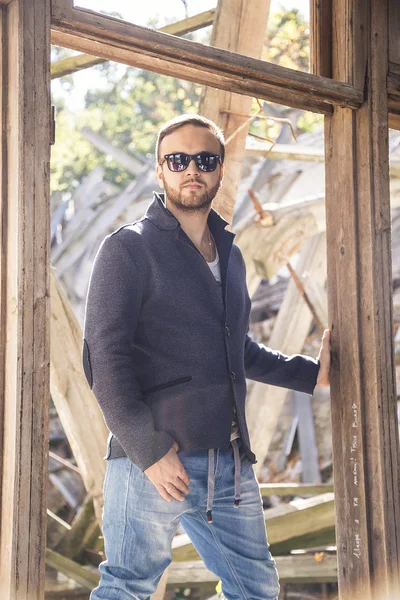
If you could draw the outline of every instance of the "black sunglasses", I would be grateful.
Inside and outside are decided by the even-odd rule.
[[[221,161],[220,155],[204,151],[194,155],[178,152],[164,155],[164,159],[167,163],[169,170],[173,172],[181,172],[187,169],[192,159],[194,160],[196,165],[200,171],[207,172],[213,172]],[[160,163],[162,165],[164,161]]]

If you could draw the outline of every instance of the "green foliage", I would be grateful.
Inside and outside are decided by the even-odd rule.
[[[295,9],[287,11],[282,9],[269,17],[269,22],[267,38],[264,48],[263,59],[285,67],[303,71],[309,71],[309,24],[303,19],[299,10]]]
[[[82,127],[89,127],[126,152],[137,151],[152,158],[157,132],[162,123],[180,113],[197,113],[202,86],[146,71],[109,62],[91,68],[87,73],[88,81],[94,81],[94,87],[86,93],[83,110],[70,110],[66,101],[68,94],[76,89],[78,77],[70,76],[55,81],[52,103],[56,106],[56,143],[52,150],[51,177],[51,190],[70,194],[97,164],[105,170],[105,177],[123,188],[130,182],[131,176],[109,156],[97,151],[81,134]],[[309,36],[308,25],[297,10],[286,11],[282,9],[271,17],[263,55],[264,59],[286,67],[307,70],[309,59]],[[258,135],[276,138],[280,126],[264,120],[259,120],[252,123],[250,130]],[[298,123],[299,130],[310,131],[322,122],[320,116],[304,113]],[[75,53],[62,48],[52,47],[52,60],[58,60]],[[254,100],[253,111],[258,109]]]
[[[287,10],[281,9],[270,16],[268,30],[262,57],[266,61],[296,70],[309,71],[309,23],[303,19],[298,9]],[[259,119],[252,122],[249,130],[254,134],[276,140],[282,125],[277,122],[267,121]],[[296,133],[303,132],[310,132],[323,125],[323,115],[304,112],[294,124]],[[259,109],[255,100],[251,111],[255,112]],[[268,107],[263,113],[268,115]]]
[[[95,67],[101,74],[102,79],[107,82],[106,87],[91,90],[86,94],[85,108],[76,115],[68,111],[60,100],[54,96],[54,102],[58,108],[56,120],[56,144],[52,151],[51,189],[60,191],[73,190],[87,173],[97,164],[105,169],[105,177],[124,188],[132,177],[108,156],[97,151],[80,133],[81,129],[86,126],[103,136],[115,145],[127,152],[137,151],[150,157],[154,149],[157,132],[161,123],[182,112],[197,113],[201,86],[150,72],[108,63]]]

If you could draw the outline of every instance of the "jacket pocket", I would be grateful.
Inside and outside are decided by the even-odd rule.
[[[169,381],[152,387],[147,389],[142,392],[144,395],[156,392],[157,391],[178,385],[184,383],[190,382],[193,378],[192,376],[187,376],[181,378]]]

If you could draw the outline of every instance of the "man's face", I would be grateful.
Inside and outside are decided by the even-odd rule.
[[[221,148],[218,140],[212,132],[206,128],[188,124],[167,135],[161,142],[159,150],[159,160],[163,165],[157,165],[156,172],[160,187],[165,190],[167,200],[181,211],[189,212],[208,211],[215,196],[221,185],[223,173],[223,167],[219,164],[214,172],[204,172],[199,170],[193,159],[185,171],[179,172],[170,172],[163,155],[179,152],[193,155],[206,151],[221,155]]]

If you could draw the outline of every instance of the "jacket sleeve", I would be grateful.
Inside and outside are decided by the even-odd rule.
[[[155,430],[151,410],[143,401],[140,387],[135,376],[135,367],[133,357],[133,346],[135,330],[137,326],[143,297],[143,286],[140,274],[129,250],[115,233],[104,240],[96,256],[91,276],[86,304],[83,346],[83,365],[87,380],[97,399],[108,427],[120,443],[129,459],[143,471],[163,457],[174,444],[174,440],[168,433]]]
[[[255,343],[248,334],[246,336],[244,353],[245,361],[245,372],[248,379],[297,391],[312,394],[317,381],[319,369],[319,361],[307,356],[299,355],[288,356],[277,351],[271,349],[262,344]]]

